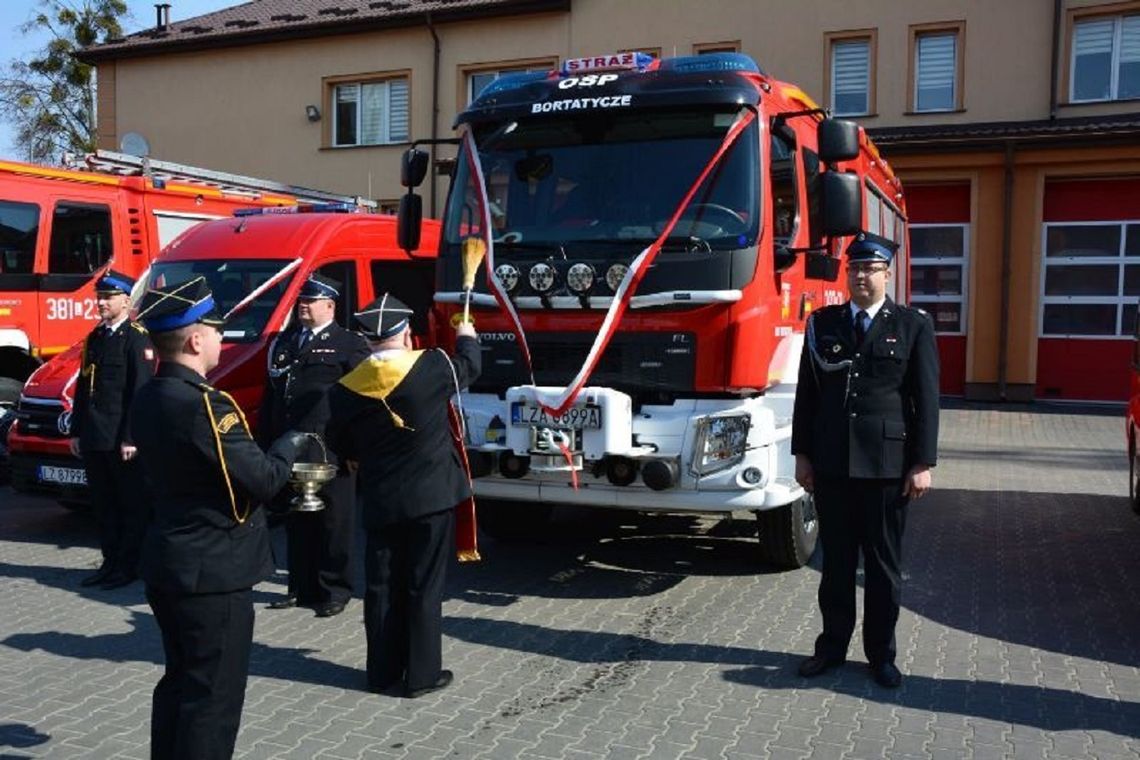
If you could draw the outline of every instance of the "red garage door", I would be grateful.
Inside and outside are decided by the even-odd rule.
[[[1036,394],[1040,398],[1123,401],[1128,399],[1131,343],[1140,295],[1140,178],[1047,181],[1044,200],[1043,255]]]
[[[910,226],[911,256],[911,303],[930,312],[934,316],[941,363],[941,390],[943,394],[960,395],[964,392],[967,344],[968,260],[970,233],[970,187],[968,183],[929,185],[913,185],[908,183],[905,187]]]

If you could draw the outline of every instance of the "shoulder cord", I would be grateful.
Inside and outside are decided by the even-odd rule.
[[[247,501],[244,513],[239,516],[236,504],[236,499],[228,471],[218,430],[217,425],[209,399],[209,390],[203,391],[203,396],[212,432],[215,440],[216,448],[230,500],[232,513],[235,520],[242,525],[248,518],[250,511],[250,506]],[[236,404],[231,396],[223,391],[218,391],[234,405],[240,420],[247,435],[249,435],[249,428],[245,417],[240,407]]]
[[[466,419],[462,404],[461,396],[461,392],[457,375],[454,365],[447,353],[441,348],[434,349],[438,351],[444,356],[452,375],[453,382],[456,392],[456,404],[458,408],[461,440],[465,442],[467,441]]]
[[[851,371],[852,359],[845,359],[838,362],[832,362],[821,356],[817,348],[814,324],[815,313],[808,318],[806,329],[806,338],[812,359],[812,371],[818,388],[822,388],[818,372],[819,368],[826,372],[834,372],[846,370],[846,380],[844,396],[844,406],[846,406],[850,391]]]

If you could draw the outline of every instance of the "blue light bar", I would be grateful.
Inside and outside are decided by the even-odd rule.
[[[244,217],[264,215],[278,215],[304,213],[359,213],[361,208],[351,203],[343,202],[328,202],[330,203],[300,204],[293,206],[283,206],[237,209],[232,214],[236,217]]]
[[[662,59],[659,70],[681,73],[724,72],[745,72],[763,74],[763,72],[753,59],[745,54],[724,52],[725,53],[712,53],[701,55]]]
[[[548,77],[547,72],[519,72],[521,73],[504,74],[495,79],[480,92],[477,99],[516,89],[525,85],[544,80]]]

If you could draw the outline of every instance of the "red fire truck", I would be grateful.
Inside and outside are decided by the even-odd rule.
[[[392,292],[418,311],[413,330],[425,339],[429,336],[428,317],[431,306],[439,223],[427,222],[423,249],[407,253],[396,245],[396,219],[391,216],[359,212],[352,204],[324,204],[283,209],[252,209],[238,217],[201,223],[180,235],[142,276],[142,283],[165,284],[204,275],[226,318],[221,363],[210,375],[209,381],[232,394],[254,425],[266,374],[268,345],[289,324],[299,288],[312,272],[328,276],[344,283],[344,295],[337,303],[336,321],[348,327],[351,313],[383,291]],[[13,486],[17,491],[49,495],[71,507],[86,499],[86,477],[81,462],[69,453],[67,431],[73,387],[79,370],[79,343],[36,369],[24,388],[8,438]],[[140,298],[144,288],[136,288],[135,298]]]
[[[790,445],[792,407],[806,319],[812,308],[846,300],[840,274],[845,237],[866,229],[899,241],[893,297],[907,301],[906,215],[900,182],[858,125],[828,118],[800,89],[766,75],[744,54],[718,54],[660,60],[628,53],[567,61],[559,71],[504,76],[493,83],[456,119],[461,135],[439,252],[435,301],[441,324],[469,305],[483,342],[483,374],[462,398],[483,528],[499,535],[529,533],[547,522],[553,505],[569,503],[624,509],[706,513],[753,512],[758,516],[760,557],[782,566],[801,566],[814,552],[818,527],[811,498],[796,484]],[[414,245],[422,203],[412,190],[427,172],[427,154],[414,145],[404,158],[401,243]],[[464,255],[485,253],[471,291],[464,288]]]
[[[236,208],[255,206],[293,206],[300,200],[312,202],[351,201],[346,197],[263,180],[110,152],[102,151],[70,162],[70,168],[62,169],[0,161],[0,406],[14,405],[25,380],[40,363],[66,349],[86,334],[97,320],[93,288],[98,275],[109,265],[136,279],[178,234],[198,222],[230,216]]]

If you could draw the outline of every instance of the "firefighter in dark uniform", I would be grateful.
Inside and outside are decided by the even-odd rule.
[[[453,441],[448,419],[450,398],[477,377],[480,371],[480,351],[473,326],[468,322],[457,325],[456,353],[452,359],[441,349],[413,351],[409,320],[413,310],[386,293],[356,315],[357,323],[368,338],[374,353],[330,390],[329,444],[343,460],[356,463],[366,540],[365,622],[367,643],[367,678],[370,689],[381,694],[399,691],[411,699],[448,686],[453,674],[441,667],[442,602],[446,567],[454,551],[454,506],[471,495],[469,480]]]
[[[844,663],[856,620],[856,572],[861,552],[865,569],[864,650],[876,683],[891,688],[901,685],[902,676],[896,665],[895,628],[899,612],[901,577],[901,546],[908,502],[924,495],[931,485],[931,469],[937,462],[939,364],[932,320],[923,311],[895,304],[885,295],[896,243],[871,233],[860,233],[847,249],[850,302],[819,309],[807,322],[794,409],[792,450],[796,458],[796,480],[814,497],[819,517],[823,560],[819,597],[824,629],[815,642],[815,654],[801,663],[799,673],[810,678]]]
[[[219,363],[222,322],[205,281],[201,278],[147,292],[140,306],[140,318],[150,331],[161,363],[154,378],[137,393],[131,418],[142,469],[154,497],[154,510],[143,544],[141,571],[149,602],[162,635],[166,668],[152,695],[151,758],[198,760],[232,757],[244,700],[254,619],[251,588],[272,571],[265,515],[258,503],[270,500],[285,484],[298,448],[306,439],[300,432],[283,435],[265,454],[253,440],[241,410],[229,395],[210,386],[204,376]]]
[[[264,443],[290,429],[323,435],[328,416],[327,389],[371,354],[364,336],[341,327],[334,320],[336,301],[340,296],[340,282],[314,275],[305,282],[299,294],[296,321],[276,338],[269,350],[269,370],[258,420],[259,440]],[[352,553],[355,506],[355,479],[345,468],[318,493],[326,508],[318,512],[292,512],[285,517],[289,577],[287,597],[269,604],[270,609],[283,609],[300,605],[313,607],[319,617],[331,617],[343,611],[352,594]],[[301,457],[308,461],[336,461],[313,439]]]
[[[82,458],[98,523],[102,562],[99,568],[80,582],[84,586],[100,585],[104,589],[118,588],[135,581],[143,527],[146,521],[147,500],[144,491],[137,487],[136,449],[130,434],[128,413],[136,392],[153,375],[154,355],[145,328],[129,318],[130,294],[135,280],[109,269],[96,283],[96,304],[102,321],[86,338],[83,348],[80,374],[76,382],[70,428],[72,452]]]

